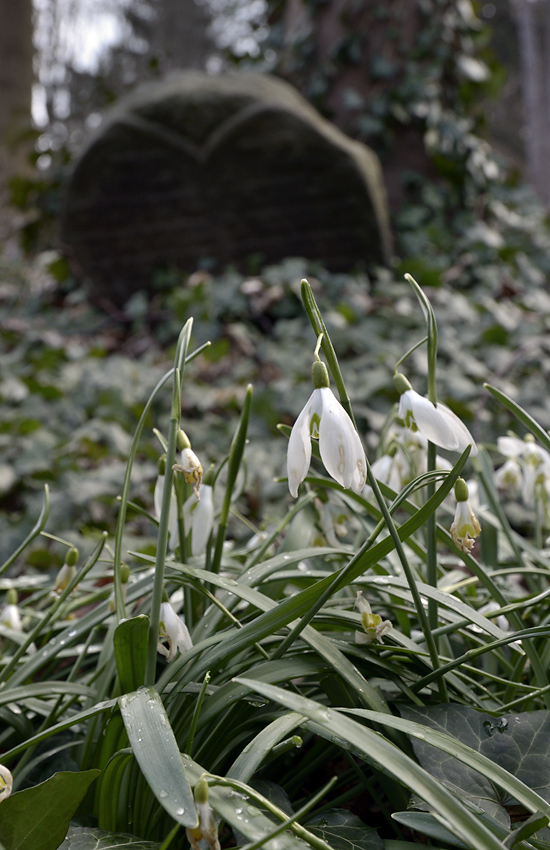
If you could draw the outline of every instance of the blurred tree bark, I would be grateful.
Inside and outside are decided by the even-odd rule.
[[[529,178],[540,199],[546,206],[550,206],[550,0],[511,0],[517,26],[520,57],[521,84],[525,126],[525,152]]]
[[[405,59],[417,42],[422,26],[421,5],[413,0],[333,0],[329,2],[310,2],[306,0],[285,0],[283,15],[283,44],[279,69],[281,74],[298,88],[346,133],[369,143],[368,132],[361,132],[361,117],[366,104],[378,99],[381,104],[403,76]],[[401,175],[406,169],[428,174],[433,170],[426,154],[422,129],[412,124],[401,128],[382,163],[390,204],[395,209],[400,207],[403,199]]]
[[[22,139],[31,122],[31,107],[33,76],[33,41],[32,0],[0,0],[0,192],[4,187],[7,179],[24,165],[26,151]]]
[[[209,20],[205,5],[199,5],[193,0],[157,0],[154,4],[156,19],[153,23],[150,49],[153,54],[159,57],[161,66],[165,69],[183,68],[190,69],[204,69],[211,42],[207,32]]]

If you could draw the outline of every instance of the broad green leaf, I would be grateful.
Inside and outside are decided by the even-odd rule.
[[[50,681],[44,682],[35,683],[13,688],[7,687],[0,692],[0,705],[15,703],[21,703],[26,700],[41,697],[46,697],[51,698],[52,696],[70,694],[85,696],[92,699],[95,695],[94,689],[78,682]]]
[[[39,785],[13,794],[0,804],[0,839],[7,850],[57,850],[66,835],[69,823],[90,785],[100,773],[96,769],[83,772],[66,772],[58,773]]]
[[[466,706],[456,705],[442,705],[427,707],[401,706],[401,714],[406,718],[452,736],[506,770],[514,777],[535,791],[545,802],[550,803],[550,712],[544,710],[504,715],[497,718]],[[430,743],[414,738],[413,746],[420,763],[436,778],[456,793],[467,799],[507,826],[511,823],[504,806],[516,804],[518,799],[510,793],[504,784],[502,793],[494,786],[494,777],[488,778],[468,764],[460,761],[449,753],[445,754]]]
[[[126,833],[116,833],[94,828],[70,827],[69,832],[58,850],[118,850],[122,848],[126,850],[159,850],[161,845],[155,842],[146,841]]]
[[[22,743],[14,747],[5,753],[2,757],[6,760],[13,757],[33,745],[59,732],[86,721],[98,715],[111,710],[117,705],[117,699],[112,699],[97,703],[89,709],[79,712],[51,727],[29,738]]]
[[[307,828],[325,840],[335,850],[383,850],[383,842],[374,828],[366,826],[359,817],[344,809],[332,809],[319,814],[305,824]]]
[[[384,850],[418,850],[418,843],[414,842],[405,841],[389,839],[384,839],[383,844]],[[431,846],[430,850],[443,850],[443,848],[432,845]]]
[[[291,710],[302,714],[319,726],[324,727],[328,734],[342,740],[361,753],[368,762],[415,792],[445,820],[451,830],[473,850],[502,850],[502,845],[486,827],[466,809],[464,805],[439,782],[393,744],[376,732],[359,724],[337,711],[326,707],[314,701],[274,686],[238,677],[239,682],[248,686],[251,690],[277,702]]]
[[[119,679],[122,692],[127,693],[135,690],[144,684],[149,628],[149,619],[145,614],[121,622],[117,627],[114,636],[114,649]]]
[[[422,812],[398,812],[391,815],[395,820],[407,827],[411,830],[428,836],[444,843],[463,850],[468,847],[440,823],[431,814]]]
[[[119,700],[120,709],[131,745],[142,772],[153,793],[160,804],[174,820],[186,827],[193,827],[197,825],[197,816],[192,792],[184,772],[177,743],[160,697],[154,689],[144,687],[135,692],[123,695]]]

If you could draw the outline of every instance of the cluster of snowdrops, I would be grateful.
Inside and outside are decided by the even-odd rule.
[[[463,465],[479,451],[467,426],[436,397],[437,328],[428,302],[417,283],[411,280],[427,318],[427,328],[428,390],[426,397],[414,390],[400,367],[415,345],[395,367],[394,382],[400,400],[390,414],[376,458],[370,465],[357,429],[336,356],[306,280],[302,284],[304,301],[317,340],[313,351],[312,392],[291,429],[280,428],[288,436],[287,479],[291,496],[312,506],[320,536],[314,543],[353,555],[348,533],[358,536],[360,529],[354,518],[352,494],[377,508],[390,536],[394,533],[393,517],[406,500],[420,506],[423,486],[433,496],[435,485],[453,472],[453,452]],[[100,597],[120,625],[134,618],[137,607],[150,604],[148,645],[143,651],[143,684],[151,686],[156,683],[158,654],[175,666],[193,653],[192,630],[198,623],[195,586],[167,590],[166,571],[172,561],[199,565],[189,579],[198,580],[202,567],[223,579],[225,558],[233,556],[227,532],[240,465],[245,448],[250,393],[226,462],[218,467],[204,465],[180,422],[181,373],[185,364],[190,328],[169,377],[173,378],[173,400],[168,437],[158,434],[163,447],[153,498],[153,514],[158,522],[158,544],[153,562],[132,570],[122,555],[122,531],[117,537],[112,555],[114,585]],[[534,426],[523,440],[511,434],[498,438],[498,451],[504,460],[494,476],[495,486],[509,498],[518,498],[538,516],[539,531],[550,527],[550,452],[536,441],[532,431],[543,438],[543,430]],[[475,477],[467,480],[457,475],[444,505],[455,513],[448,525],[451,539],[459,551],[471,556],[482,530],[477,514],[485,508]],[[18,650],[4,659],[4,673],[10,672],[35,652],[41,627],[29,605],[20,606],[16,584],[7,591],[0,618],[5,647],[11,639]],[[396,626],[361,589],[355,589],[348,603],[358,611],[360,628],[352,630],[354,644],[378,651]],[[195,825],[185,826],[193,850],[203,846],[219,850],[217,822],[209,801],[209,784],[203,777],[194,785]],[[50,593],[54,609],[70,614],[70,602],[85,574],[78,568],[79,552],[71,543]],[[436,670],[441,663],[432,633],[438,622],[432,607],[430,624],[396,538],[395,543],[417,609],[418,625],[414,638]],[[284,521],[278,529],[256,532],[247,544],[254,566],[275,555],[288,528]],[[209,590],[207,580],[203,578],[206,599],[236,623],[235,613],[225,606],[222,584]],[[0,801],[12,793],[13,777],[9,767],[0,765]],[[437,586],[437,550],[428,544],[427,583]],[[145,577],[152,582],[149,604],[128,591]],[[493,599],[478,610],[495,620],[502,603]],[[124,527],[131,473],[129,462],[119,526]],[[313,453],[331,478],[320,479],[312,464]],[[328,597],[320,595],[307,618],[310,623]],[[503,615],[497,617],[502,634],[510,628]],[[292,631],[281,644],[285,649],[292,643]],[[332,391],[330,375],[338,390],[339,399]],[[307,559],[297,566],[307,574]],[[529,426],[526,414],[520,412],[519,419]],[[298,592],[289,582],[288,595]],[[225,465],[225,484],[219,475]],[[206,693],[206,677],[199,708]]]

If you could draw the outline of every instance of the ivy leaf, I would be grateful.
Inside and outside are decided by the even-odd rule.
[[[320,813],[305,824],[308,830],[317,835],[329,844],[335,850],[383,850],[384,844],[375,829],[367,826],[355,815],[345,809],[333,809]]]
[[[65,772],[57,773],[41,784],[15,793],[3,802],[0,808],[0,841],[7,850],[57,850],[66,835],[70,820],[86,793],[91,783],[101,771],[94,769],[83,772]]]
[[[428,726],[451,735],[505,769],[550,802],[550,712],[545,710],[504,715],[498,718],[466,706],[442,705],[430,707],[401,706],[402,717]],[[413,739],[412,743],[417,757],[423,767],[447,787],[478,806],[508,828],[511,822],[505,807],[517,804],[513,798],[475,770],[424,741]]]
[[[158,842],[145,841],[129,834],[123,833],[115,833],[95,828],[88,828],[70,827],[69,832],[58,850],[114,850],[114,848],[124,848],[128,850],[157,850],[161,847]]]

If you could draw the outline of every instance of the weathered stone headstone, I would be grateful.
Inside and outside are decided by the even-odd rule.
[[[113,109],[80,156],[67,188],[61,235],[77,270],[91,280],[93,299],[123,304],[137,289],[153,290],[155,271],[172,268],[192,273],[202,259],[211,259],[219,269],[231,262],[241,266],[248,256],[259,253],[266,262],[276,262],[289,255],[321,260],[332,271],[346,271],[361,263],[383,263],[388,260],[390,237],[384,189],[377,157],[368,148],[346,137],[322,117],[289,85],[265,75],[245,74],[215,77],[189,72],[138,89]]]

